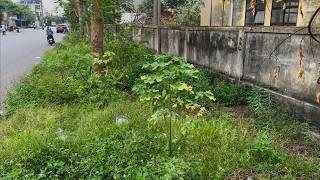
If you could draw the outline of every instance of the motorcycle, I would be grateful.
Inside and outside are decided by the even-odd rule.
[[[51,36],[52,37],[48,37],[47,40],[50,46],[52,46],[55,42],[54,38]]]

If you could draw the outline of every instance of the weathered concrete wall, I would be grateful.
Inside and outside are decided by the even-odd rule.
[[[241,48],[238,47],[239,31],[213,31],[201,30],[197,31],[185,29],[175,29],[161,28],[161,52],[168,52],[175,55],[184,57],[188,58],[190,62],[200,65],[205,66],[211,67],[213,70],[228,74],[234,77],[240,78],[242,69],[241,70],[237,67],[242,66],[242,53]],[[153,41],[149,40],[150,44],[147,44],[147,47],[154,47]],[[155,39],[151,37],[149,31],[146,39]]]
[[[274,88],[290,96],[315,104],[317,104],[316,94],[319,89],[317,82],[317,80],[320,76],[320,59],[319,61],[320,53],[320,45],[312,40],[307,36],[301,35],[293,36],[282,44],[274,54],[277,56],[269,57],[270,53],[276,48],[274,47],[289,35],[285,34],[247,33],[246,47],[244,63],[244,70],[243,79],[252,82],[257,82],[265,86]],[[299,79],[298,74],[300,66],[300,42],[301,44],[302,50],[304,57],[302,62],[305,72],[303,77]],[[280,74],[279,78],[274,78],[274,69],[280,66]]]
[[[223,73],[240,80],[261,86],[274,91],[276,95],[280,95],[284,102],[291,102],[290,106],[295,114],[299,114],[299,118],[303,118],[320,124],[320,105],[317,101],[315,93],[320,92],[320,85],[316,83],[320,75],[320,45],[314,41],[303,31],[295,35],[290,34],[297,30],[297,28],[276,28],[272,27],[258,28],[222,27],[172,28],[163,27],[158,29],[154,27],[142,27],[140,31],[135,31],[135,37],[139,37],[150,48],[163,53],[168,52],[178,56],[184,56],[192,63],[211,68],[213,71]],[[300,65],[300,46],[304,56],[302,63],[304,64],[304,74],[302,78],[298,78],[298,74]],[[270,58],[270,53],[275,49],[277,44],[290,35],[293,35],[281,45]],[[275,69],[280,66],[280,71],[279,76],[275,78]]]

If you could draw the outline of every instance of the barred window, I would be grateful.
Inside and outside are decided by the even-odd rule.
[[[246,25],[263,25],[264,23],[265,13],[265,9],[266,3],[265,5],[265,0],[246,0]]]
[[[299,4],[299,0],[273,0],[272,6],[271,23],[273,25],[295,25],[297,21],[298,11]]]

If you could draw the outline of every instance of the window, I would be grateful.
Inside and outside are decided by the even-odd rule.
[[[246,25],[262,25],[264,24],[265,10],[265,0],[246,0]]]
[[[274,25],[295,25],[297,21],[298,12],[299,0],[273,0],[272,7],[272,13],[271,24]]]

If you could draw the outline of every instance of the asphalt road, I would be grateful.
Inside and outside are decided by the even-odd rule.
[[[0,85],[1,93],[1,97],[0,101],[2,105],[2,103],[8,91],[14,84],[16,82],[24,76],[31,71],[32,67],[39,62],[44,54],[51,46],[47,43],[45,30],[23,29],[19,33],[13,32],[9,32],[4,35],[0,35],[0,64],[1,68],[0,75],[1,82]],[[55,33],[54,36],[56,42],[63,38],[63,34],[59,34]]]

